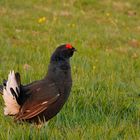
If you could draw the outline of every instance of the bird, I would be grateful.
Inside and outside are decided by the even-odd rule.
[[[0,92],[2,96],[4,103],[4,115],[7,116],[13,116],[15,121],[25,122],[24,121],[31,123],[35,123],[38,124],[46,122],[55,116],[56,116],[59,111],[60,111],[67,100],[70,94],[72,86],[72,81],[71,70],[70,59],[73,55],[76,50],[71,44],[64,44],[59,46],[58,46],[53,53],[50,58],[50,62],[48,66],[48,70],[46,75],[40,80],[37,80],[32,82],[28,84],[23,85],[21,82],[21,78],[19,72],[10,71],[9,75],[7,80],[4,80],[2,85],[0,85]]]

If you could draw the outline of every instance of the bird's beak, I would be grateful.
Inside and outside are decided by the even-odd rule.
[[[74,52],[77,51],[74,47],[73,50]]]

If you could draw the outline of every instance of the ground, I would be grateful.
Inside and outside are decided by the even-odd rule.
[[[35,125],[31,125],[27,123],[22,124],[14,122],[13,117],[5,117],[3,114],[3,102],[0,96],[0,140],[7,139],[13,140],[26,139],[41,140],[45,139],[54,140],[86,140],[90,139],[99,140],[138,140],[140,137],[140,0],[120,0],[116,1],[110,0],[70,0],[72,1],[63,0],[59,1],[55,0],[27,0],[0,0],[0,81],[7,77],[9,71],[13,69],[21,73],[22,81],[24,83],[29,83],[34,80],[40,79],[46,74],[50,56],[57,46],[64,43],[70,43],[78,50],[71,60],[73,83],[73,87],[68,101],[59,114],[39,129]]]

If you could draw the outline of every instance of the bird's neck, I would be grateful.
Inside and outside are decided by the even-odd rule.
[[[55,83],[55,84],[57,87],[59,91],[63,96],[65,100],[68,98],[72,84],[71,70],[70,66],[69,61],[60,61],[58,62],[51,62],[48,68],[48,72],[45,78],[45,79],[50,81],[50,83]]]
[[[57,61],[51,61],[49,67],[49,69],[53,70],[51,69],[55,70],[53,69],[58,69],[63,71],[71,69],[70,68],[70,64],[69,60],[61,60]]]
[[[46,77],[55,81],[58,82],[58,81],[62,81],[62,77],[64,79],[71,80],[71,69],[70,65],[69,60],[65,60],[65,61],[63,60],[61,61],[51,61],[48,68],[48,72]]]

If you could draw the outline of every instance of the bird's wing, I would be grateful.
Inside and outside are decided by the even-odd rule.
[[[25,112],[22,112],[16,116],[16,120],[26,120],[32,118],[36,116],[42,112],[47,109],[48,105],[52,104],[53,103],[57,100],[60,95],[61,94],[57,94],[55,97],[47,101],[41,102],[38,104],[37,104],[34,106],[27,108],[25,108],[27,109],[23,111]]]
[[[29,98],[28,98],[22,106],[20,112],[16,115],[16,119],[19,120],[24,120],[32,118],[36,116],[48,108],[49,105],[54,103],[59,98],[60,94],[58,90],[58,89],[54,83],[48,84],[45,80],[45,82],[43,81],[39,81],[41,82],[37,82],[32,85],[30,85],[30,91],[29,89],[28,94],[30,94]]]

